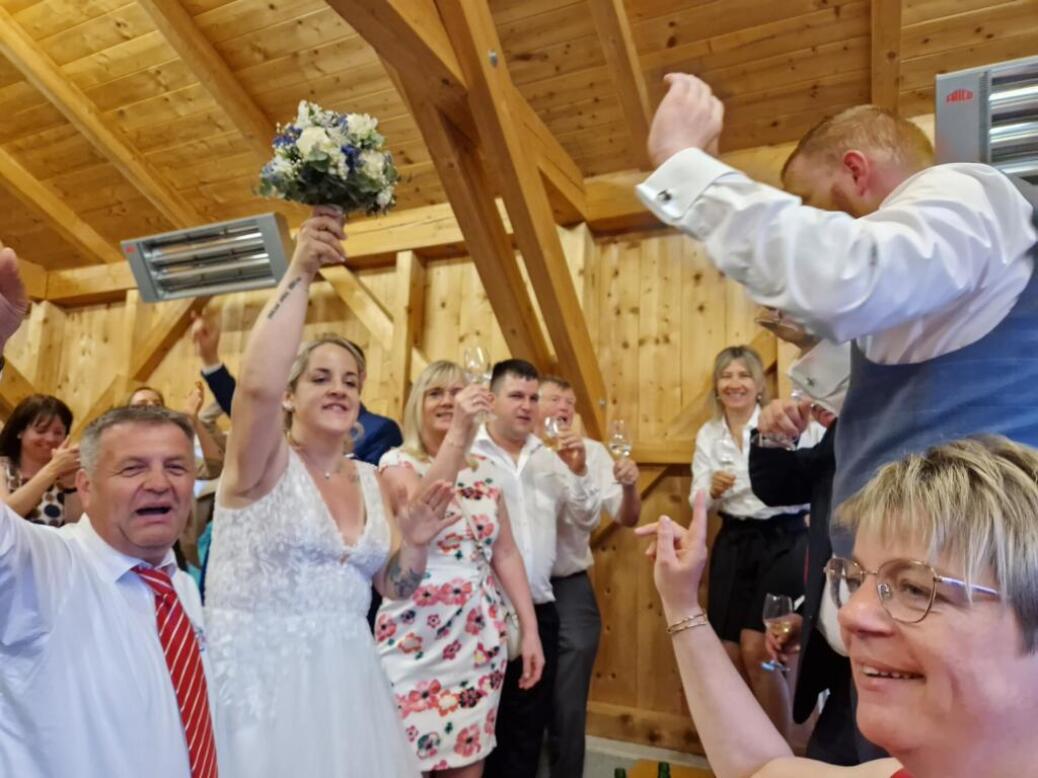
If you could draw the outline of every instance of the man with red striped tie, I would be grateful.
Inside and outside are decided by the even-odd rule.
[[[80,444],[82,468],[75,479],[86,511],[78,522],[58,529],[31,524],[0,504],[0,775],[21,778],[216,778],[218,773],[212,711],[205,673],[206,658],[201,602],[192,578],[177,569],[171,548],[191,512],[194,469],[193,430],[183,415],[161,408],[136,407],[113,409],[88,427]],[[0,250],[0,345],[13,330],[4,327],[4,306],[18,300],[17,272],[11,273],[12,251]]]

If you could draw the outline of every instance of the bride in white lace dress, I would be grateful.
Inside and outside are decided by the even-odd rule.
[[[452,489],[440,481],[393,517],[373,467],[344,457],[357,418],[364,372],[363,357],[352,343],[331,335],[305,345],[297,357],[306,312],[309,285],[321,266],[343,262],[341,219],[320,207],[301,229],[292,263],[250,335],[233,404],[232,427],[217,503],[207,584],[208,642],[217,691],[217,724],[223,778],[417,778],[420,774],[413,748],[408,743],[366,621],[372,580],[386,598],[408,598],[418,586],[426,566],[426,545],[452,518],[444,516]]]

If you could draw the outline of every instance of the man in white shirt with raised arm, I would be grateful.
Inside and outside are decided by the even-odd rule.
[[[217,766],[212,717],[207,689],[201,602],[191,577],[177,569],[171,548],[191,512],[194,475],[193,431],[185,416],[162,408],[119,408],[90,424],[81,443],[82,468],[76,478],[86,511],[80,521],[58,529],[31,524],[0,504],[0,775],[21,778],[100,776],[107,778],[217,778]],[[0,338],[4,343],[13,332],[5,318],[6,307],[21,294],[13,252],[0,250]]]
[[[648,152],[658,168],[636,191],[658,218],[702,241],[715,266],[745,287],[757,302],[786,312],[820,336],[836,342],[853,341],[850,385],[837,430],[834,507],[859,489],[881,465],[946,441],[977,433],[998,433],[1031,445],[1038,445],[1038,406],[1033,399],[1038,376],[1038,288],[1034,272],[1038,195],[1034,187],[981,163],[932,165],[932,147],[919,128],[874,106],[857,106],[826,120],[805,135],[783,169],[785,192],[756,182],[713,157],[722,128],[723,107],[704,82],[689,74],[668,74],[668,90],[653,120]],[[834,533],[834,553],[849,552],[849,537]]]
[[[601,508],[592,523],[567,521],[559,524],[556,559],[552,572],[552,585],[560,621],[557,671],[554,685],[552,718],[548,737],[550,778],[565,778],[584,775],[586,713],[591,679],[601,631],[601,619],[593,587],[587,572],[594,562],[590,545],[591,533],[599,526],[603,510],[624,527],[637,525],[641,508],[641,499],[637,488],[638,466],[626,454],[615,461],[601,442],[583,437],[587,466],[601,494]],[[539,407],[541,419],[553,416],[561,429],[579,429],[576,412],[576,395],[570,383],[559,376],[548,375],[541,378]]]
[[[535,778],[544,732],[550,719],[559,636],[559,619],[550,577],[556,560],[558,526],[565,521],[589,528],[598,520],[601,502],[600,492],[589,470],[582,438],[573,429],[560,433],[558,454],[546,447],[534,433],[538,417],[540,377],[535,367],[524,360],[512,359],[495,364],[490,382],[495,401],[493,415],[477,434],[472,450],[489,458],[499,465],[501,488],[514,535],[529,579],[546,664],[540,682],[531,689],[520,688],[521,658],[508,663],[496,725],[497,747],[489,756],[484,767],[485,778]]]

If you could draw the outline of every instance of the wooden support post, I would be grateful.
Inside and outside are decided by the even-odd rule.
[[[33,363],[27,378],[40,392],[53,394],[58,384],[66,316],[64,310],[50,302],[42,300],[31,305],[28,323],[28,342],[33,348]]]
[[[531,159],[516,121],[515,90],[503,59],[503,52],[489,8],[485,3],[472,3],[461,0],[441,0],[441,10],[469,87],[469,104],[477,123],[486,157],[497,172],[497,180],[514,227],[517,240],[559,362],[572,367],[573,384],[581,414],[591,437],[601,437],[604,431],[603,413],[599,403],[605,396],[605,386],[556,231],[554,215],[535,161]]]
[[[393,415],[402,416],[415,370],[412,355],[418,344],[424,317],[424,295],[425,271],[421,259],[413,252],[402,252],[397,255],[395,282],[395,307],[393,321],[392,346],[390,350],[388,378],[389,406]]]
[[[894,113],[898,113],[900,78],[902,0],[871,0],[871,102]]]

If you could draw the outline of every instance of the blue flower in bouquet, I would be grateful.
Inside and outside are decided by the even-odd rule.
[[[287,125],[279,125],[273,144],[274,157],[261,169],[259,188],[260,195],[311,205],[325,204],[339,206],[348,215],[355,212],[377,214],[386,212],[395,205],[394,188],[399,177],[390,153],[386,150],[384,137],[377,131],[378,120],[366,114],[339,114],[307,101],[301,101],[295,121]]]

